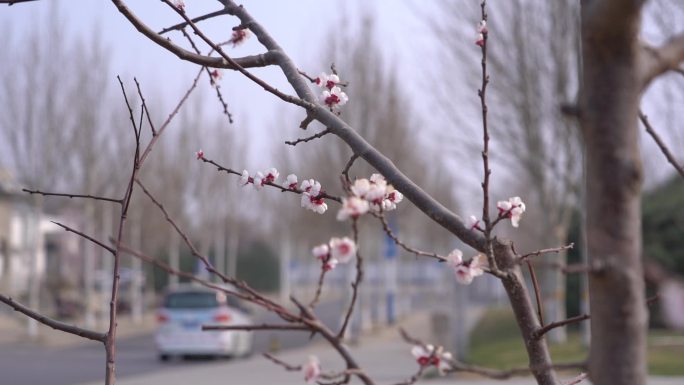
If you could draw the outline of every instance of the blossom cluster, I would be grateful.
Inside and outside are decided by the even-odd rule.
[[[416,360],[421,367],[434,366],[438,369],[440,375],[444,375],[446,371],[450,369],[451,367],[449,362],[452,360],[452,354],[446,350],[445,352],[441,346],[436,348],[432,345],[428,345],[423,346],[419,345],[414,346],[411,351]]]
[[[511,219],[512,226],[517,228],[522,215],[526,209],[525,203],[520,199],[522,198],[516,196],[510,198],[506,201],[497,201],[497,207],[499,211],[499,216],[505,218]]]
[[[233,31],[232,34],[231,39],[227,42],[231,43],[233,47],[235,47],[243,43],[249,36],[249,32],[247,29],[243,28],[239,28],[239,29]]]
[[[447,257],[447,263],[454,271],[455,277],[458,282],[466,285],[471,283],[475,277],[482,275],[484,272],[483,268],[484,266],[483,256],[479,254],[467,261],[463,261],[463,255],[462,251],[458,249],[454,249]]]
[[[322,74],[312,80],[314,81],[312,82],[323,89],[319,97],[321,102],[330,108],[332,112],[348,102],[348,96],[340,87],[340,80],[337,74],[332,74],[320,73]]]
[[[522,198],[515,196],[517,197],[512,197],[505,201],[497,201],[498,217],[500,218],[511,219],[512,226],[517,228],[522,215],[526,209],[525,203],[520,199]],[[480,225],[481,220],[472,214],[468,220],[467,224],[470,230],[474,230],[485,231]]]
[[[338,211],[337,220],[346,220],[350,218],[356,219],[369,211],[377,212],[394,210],[403,199],[403,195],[387,182],[383,176],[376,173],[371,176],[370,179],[357,179],[350,187],[351,196],[342,199],[342,208]]]
[[[322,244],[317,246],[312,249],[312,253],[314,257],[320,260],[324,271],[329,271],[335,268],[339,264],[345,264],[351,261],[355,255],[357,247],[354,241],[347,237],[340,238],[332,237],[328,243]]]

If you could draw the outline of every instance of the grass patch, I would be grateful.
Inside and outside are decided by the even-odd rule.
[[[510,309],[495,308],[487,311],[471,334],[471,348],[469,356],[469,361],[474,364],[501,369],[505,369],[513,367],[526,366],[528,361],[523,342],[519,335],[513,314]],[[651,330],[649,334],[648,362],[650,374],[656,375],[679,376],[684,376],[684,333],[679,333],[663,330]],[[587,354],[587,349],[582,345],[580,333],[572,330],[568,334],[568,341],[563,344],[551,344],[550,349],[553,362],[569,362],[583,360]]]

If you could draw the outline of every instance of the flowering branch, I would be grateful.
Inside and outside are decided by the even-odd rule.
[[[667,146],[657,133],[653,128],[649,121],[647,116],[643,112],[639,111],[639,117],[641,121],[644,125],[647,131],[652,137],[660,149],[667,159],[682,177],[684,178],[684,167],[682,167],[670,151]]]
[[[58,330],[81,337],[92,340],[102,342],[104,343],[106,337],[106,333],[101,333],[71,325],[52,319],[34,311],[9,297],[0,294],[0,301],[11,307],[16,311],[21,313],[35,320],[56,330]]]

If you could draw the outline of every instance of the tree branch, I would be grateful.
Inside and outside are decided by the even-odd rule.
[[[677,160],[674,156],[670,151],[665,143],[656,132],[651,125],[649,121],[647,116],[640,111],[639,113],[639,117],[641,121],[644,125],[647,131],[651,136],[667,159],[681,176],[684,178],[684,168],[679,164]]]
[[[74,229],[70,227],[55,221],[50,221],[53,223],[61,227],[68,232],[71,232],[80,236],[105,249],[115,256],[116,250],[113,248],[106,245],[102,242],[84,233]]]
[[[640,75],[642,85],[642,89],[647,87],[651,81],[660,75],[668,71],[676,71],[680,70],[679,66],[684,60],[684,32],[673,37],[660,47],[642,47],[639,57],[641,62]]]
[[[311,331],[310,327],[302,325],[278,324],[258,324],[254,325],[202,325],[202,331],[221,330],[240,330],[244,331],[267,330],[277,330],[300,331]]]
[[[9,297],[0,294],[0,301],[11,307],[15,310],[35,320],[56,330],[58,330],[81,337],[95,341],[104,342],[107,334],[81,328],[52,319],[34,311]]]
[[[223,15],[227,15],[228,13],[225,8],[221,10],[215,11],[204,15],[193,18],[191,20],[192,23],[195,23]],[[176,30],[181,30],[189,24],[188,22],[182,22],[169,27],[163,29],[156,34],[161,35]]]
[[[122,204],[124,200],[120,199],[98,196],[81,194],[58,193],[39,191],[41,190],[32,190],[24,188],[21,190],[32,195],[36,194],[44,196],[52,196],[74,198],[81,198],[112,202],[115,203]]]
[[[574,323],[583,321],[589,319],[591,315],[585,314],[580,315],[563,320],[550,323],[544,326],[535,333],[534,338],[538,339],[542,338],[546,333],[555,328],[565,326]]]

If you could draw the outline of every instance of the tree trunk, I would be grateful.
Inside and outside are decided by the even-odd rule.
[[[646,383],[646,359],[645,355],[647,324],[647,317],[641,261],[641,221],[640,194],[642,177],[637,120],[640,94],[637,62],[640,1],[586,0],[582,2],[583,85],[581,101],[581,123],[586,147],[587,163],[586,177],[587,189],[586,203],[588,248],[590,265],[601,269],[589,274],[592,338],[590,350],[589,373],[594,385],[642,385]]]

